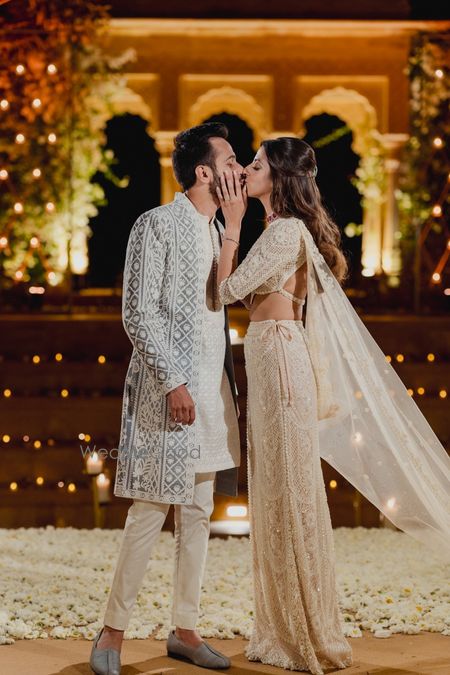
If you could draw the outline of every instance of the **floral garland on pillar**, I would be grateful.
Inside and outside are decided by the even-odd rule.
[[[407,72],[410,80],[410,139],[405,149],[403,169],[398,197],[402,229],[403,255],[408,262],[405,266],[405,282],[411,283],[411,271],[414,270],[415,285],[415,308],[419,309],[421,297],[425,291],[434,291],[439,296],[450,294],[450,231],[449,227],[450,217],[450,115],[449,111],[450,101],[449,64],[450,60],[450,32],[440,33],[420,32],[413,38]]]
[[[72,274],[83,274],[87,267],[87,239],[90,233],[88,223],[104,196],[101,187],[90,180],[98,170],[107,171],[113,160],[111,152],[104,150],[104,123],[114,112],[114,100],[126,86],[120,74],[124,64],[132,58],[131,51],[113,59],[104,50],[102,44],[103,34],[108,22],[108,14],[103,4],[76,0],[19,0],[5,5],[0,18],[0,123],[2,129],[0,144],[0,263],[3,273],[3,287],[17,283],[57,285]]]

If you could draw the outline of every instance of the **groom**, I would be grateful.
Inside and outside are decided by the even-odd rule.
[[[177,193],[173,202],[142,214],[132,228],[127,249],[123,288],[123,324],[134,347],[125,382],[115,495],[133,499],[126,521],[118,560],[104,619],[104,626],[94,639],[90,662],[93,671],[102,675],[119,675],[121,644],[152,552],[171,504],[175,504],[175,533],[176,545],[172,623],[177,628],[168,635],[167,654],[208,668],[221,669],[230,667],[230,660],[203,641],[196,630],[202,581],[206,559],[214,490],[233,496],[237,494],[237,472],[240,456],[236,395],[227,313],[219,303],[217,289],[217,267],[223,226],[214,218],[219,205],[216,189],[223,174],[243,171],[227,138],[228,130],[223,124],[209,123],[186,130],[176,137],[172,159],[175,175],[184,192]]]

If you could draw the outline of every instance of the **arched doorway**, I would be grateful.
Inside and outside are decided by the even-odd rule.
[[[159,155],[155,148],[155,142],[148,132],[148,121],[138,115],[126,113],[112,118],[106,123],[106,147],[114,152],[116,162],[112,167],[112,175],[97,173],[93,180],[103,188],[105,195],[105,204],[99,208],[98,213],[89,223],[93,233],[88,243],[89,251],[89,267],[88,278],[90,287],[113,287],[121,284],[121,275],[124,265],[127,242],[132,225],[141,213],[160,205],[160,170]],[[119,181],[127,182],[127,187],[120,187]]]
[[[325,206],[341,230],[343,247],[349,262],[349,282],[354,285],[360,277],[361,271],[361,227],[358,231],[351,224],[361,226],[363,219],[363,212],[360,194],[352,182],[361,157],[353,150],[353,133],[345,121],[334,115],[323,113],[314,115],[305,121],[304,125],[306,133],[303,137],[315,150],[318,168],[317,183],[322,195]]]
[[[250,163],[253,159],[255,154],[254,143],[254,134],[252,130],[245,121],[236,115],[223,112],[223,113],[213,115],[202,121],[207,122],[220,122],[226,125],[229,131],[229,141],[236,153],[237,159],[244,167]],[[264,227],[264,209],[259,201],[254,199],[249,199],[248,208],[243,221],[241,235],[241,245],[239,251],[239,261],[241,261],[253,244],[263,231]],[[224,222],[222,215],[219,211],[219,219]]]

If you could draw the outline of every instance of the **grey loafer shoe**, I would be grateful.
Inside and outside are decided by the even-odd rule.
[[[168,637],[167,644],[167,655],[173,658],[189,662],[201,667],[212,669],[226,669],[230,667],[231,663],[228,657],[215,650],[205,642],[195,648],[187,645],[176,637],[175,631],[171,631]]]
[[[103,631],[103,627],[97,634],[94,639],[93,645],[90,658],[90,667],[96,675],[120,675],[121,669],[120,652],[112,648],[102,649],[97,648],[97,644]]]

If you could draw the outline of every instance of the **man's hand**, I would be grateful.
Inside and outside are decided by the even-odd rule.
[[[185,384],[178,386],[178,387],[167,394],[167,398],[170,409],[170,413],[172,421],[184,425],[192,425],[195,420],[195,404]]]
[[[247,208],[247,189],[245,185],[241,186],[240,180],[237,172],[233,171],[232,173],[226,172],[220,177],[221,186],[217,188],[217,193],[220,204],[225,220],[226,228],[230,231],[240,230],[241,222]]]

